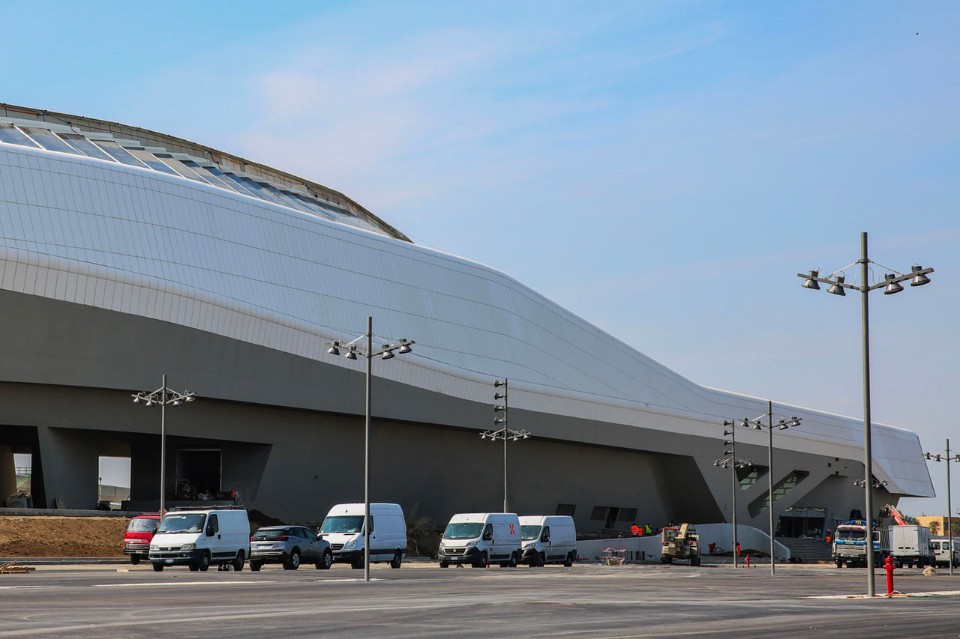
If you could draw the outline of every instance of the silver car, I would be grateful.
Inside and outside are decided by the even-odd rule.
[[[311,529],[301,526],[272,526],[259,529],[251,538],[250,569],[258,572],[264,563],[281,563],[286,570],[297,570],[302,563],[312,563],[319,569],[329,569],[334,561],[329,542],[319,538]]]

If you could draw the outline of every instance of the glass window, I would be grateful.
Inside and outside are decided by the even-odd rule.
[[[538,538],[540,534],[541,526],[539,525],[521,525],[521,539],[524,541],[528,541],[533,540]]]
[[[201,166],[193,160],[182,160],[182,164],[189,168],[196,173],[205,181],[209,183],[222,188],[226,188],[230,190],[235,190],[235,189],[213,173],[210,169]]]
[[[155,532],[160,521],[156,519],[150,518],[134,517],[136,518],[131,519],[128,525],[127,530],[131,532]]]
[[[280,540],[281,537],[286,537],[288,533],[287,529],[275,528],[270,528],[266,529],[261,529],[256,532],[253,537],[253,541],[273,541]]]
[[[103,160],[114,161],[112,157],[103,152],[102,150],[89,140],[81,135],[77,134],[60,134],[58,135],[68,141],[72,146],[80,151],[85,155]]]
[[[321,529],[321,533],[359,533],[362,529],[364,516],[360,515],[357,516],[331,516],[326,518],[323,523]]]
[[[242,183],[247,186],[249,190],[262,199],[280,204],[284,204],[279,198],[271,193],[266,186],[250,178],[244,176],[239,178]]]
[[[40,128],[28,127],[21,129],[26,133],[44,148],[48,150],[68,153],[73,154],[79,154],[79,152],[49,130]]]
[[[253,189],[242,182],[240,178],[234,174],[229,172],[223,172],[221,175],[232,183],[236,185],[236,190],[242,194],[251,195],[255,197],[258,197],[256,193]]]
[[[189,179],[206,183],[210,182],[204,178],[178,160],[174,159],[171,154],[163,153],[155,153],[155,157],[169,168],[178,174]]]
[[[296,195],[296,198],[311,211],[331,220],[337,219],[334,215],[323,209],[314,201],[302,195]]]
[[[11,144],[33,147],[39,146],[31,140],[22,132],[11,124],[0,124],[0,141]]]
[[[179,174],[151,154],[144,150],[134,149],[127,149],[128,152],[148,166],[153,169],[170,175],[179,176]]]
[[[474,539],[479,537],[483,526],[482,522],[468,522],[464,523],[449,523],[443,533],[444,538],[453,540],[464,539]]]
[[[127,165],[145,168],[145,165],[124,149],[114,142],[105,140],[101,141],[96,141],[96,145],[109,155],[119,162]]]
[[[157,532],[160,533],[197,533],[202,531],[206,515],[196,513],[186,514],[168,513],[163,518]]]
[[[200,166],[195,162],[190,159],[183,163],[199,173],[201,171],[205,171],[212,176],[214,180],[218,180],[220,184],[223,188],[242,193],[247,193],[236,185],[223,174],[223,171],[214,166]]]

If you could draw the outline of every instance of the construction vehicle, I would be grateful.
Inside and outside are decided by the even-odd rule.
[[[850,567],[867,565],[866,544],[866,521],[862,519],[854,519],[837,526],[832,545],[832,556],[837,567],[841,568],[845,564]],[[874,555],[874,566],[880,566],[885,557],[890,554],[890,534],[888,529],[873,528],[872,548]]]
[[[901,568],[905,566],[923,568],[936,562],[935,554],[931,542],[930,529],[924,526],[910,524],[895,506],[888,504],[884,508],[888,516],[893,518],[895,524],[890,526],[890,553],[897,567]]]
[[[691,524],[684,523],[679,526],[669,526],[662,529],[661,534],[661,563],[670,564],[675,560],[688,560],[691,566],[699,566],[701,557],[700,552],[699,535]]]

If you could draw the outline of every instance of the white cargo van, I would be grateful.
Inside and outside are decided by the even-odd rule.
[[[561,563],[569,568],[577,558],[576,531],[572,516],[520,516],[522,547],[522,562],[532,567],[543,566],[548,563]]]
[[[335,562],[350,563],[356,570],[364,567],[364,534],[363,525],[365,510],[365,503],[338,504],[331,508],[321,526],[319,535],[330,544]],[[406,554],[407,538],[404,515],[400,505],[387,503],[371,503],[370,549],[369,554],[371,563],[390,562],[391,568],[399,568]]]
[[[471,514],[457,514],[452,517],[443,534],[438,555],[440,567],[445,568],[451,563],[462,564],[469,564],[475,567],[483,567],[490,563],[498,563],[502,567],[515,567],[520,559],[520,523],[517,515],[510,513],[475,513]]]
[[[950,549],[950,544],[951,540],[947,537],[931,537],[930,543],[931,549],[934,554],[935,566],[949,566],[951,559],[954,567],[960,566],[960,538],[952,538],[953,550],[951,554]]]
[[[173,510],[165,514],[150,544],[149,557],[155,571],[162,571],[164,567],[174,565],[188,565],[191,571],[206,571],[213,562],[223,567],[231,566],[238,571],[242,569],[250,551],[250,529],[247,511],[243,509],[218,509]]]

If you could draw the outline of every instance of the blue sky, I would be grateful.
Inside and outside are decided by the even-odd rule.
[[[697,383],[857,417],[862,415],[859,300],[804,291],[795,273],[815,268],[830,272],[859,258],[859,232],[870,232],[871,258],[900,272],[917,263],[935,267],[934,284],[891,297],[871,296],[873,419],[917,431],[926,450],[941,450],[950,435],[960,449],[960,428],[949,397],[960,385],[957,329],[960,226],[956,213],[960,180],[960,4],[953,2],[273,2],[50,2],[5,6],[5,23],[22,26],[0,39],[2,101],[109,119],[177,135],[275,166],[343,191],[423,244],[495,266]],[[940,512],[947,508],[944,498],[906,501],[907,512]],[[938,495],[946,493],[943,464],[930,464]]]

